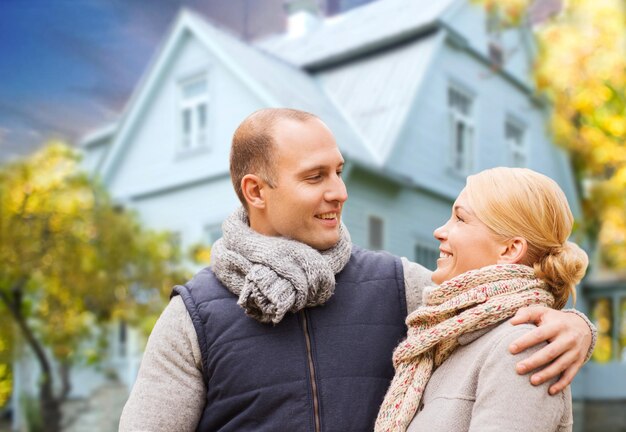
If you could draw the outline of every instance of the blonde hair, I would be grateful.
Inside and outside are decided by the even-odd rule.
[[[469,203],[477,217],[496,234],[504,238],[523,237],[527,242],[527,252],[523,264],[533,267],[537,277],[546,282],[555,298],[554,308],[561,309],[566,303],[570,294],[576,299],[575,286],[584,276],[588,263],[587,254],[577,245],[567,240],[571,233],[574,219],[565,195],[556,182],[546,176],[529,169],[500,167],[486,170],[468,177],[465,190]]]

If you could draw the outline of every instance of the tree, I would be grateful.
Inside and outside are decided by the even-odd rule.
[[[0,316],[10,316],[22,340],[32,351],[41,369],[39,402],[44,428],[50,431],[60,430],[60,405],[71,390],[70,367],[86,355],[81,348],[84,342],[95,335],[99,324],[114,318],[133,320],[149,311],[159,311],[174,279],[180,280],[178,269],[178,252],[169,240],[168,233],[155,233],[143,229],[135,216],[115,206],[102,188],[81,171],[77,154],[68,147],[55,142],[29,158],[0,168],[0,307]]]
[[[580,223],[592,242],[596,241],[603,264],[612,269],[626,269],[626,3],[622,0],[571,0],[563,4],[560,0],[478,0],[486,7],[488,12],[500,16],[503,27],[523,25],[533,26],[539,50],[534,69],[534,77],[537,89],[547,97],[553,106],[550,124],[555,141],[570,151],[574,167],[581,186],[584,217]]]
[[[0,412],[8,402],[10,398],[12,390],[12,372],[11,368],[12,356],[12,341],[13,335],[9,326],[4,325],[0,327]]]

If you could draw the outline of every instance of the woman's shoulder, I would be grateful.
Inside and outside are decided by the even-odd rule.
[[[538,327],[533,324],[527,323],[515,325],[511,323],[512,317],[499,323],[493,326],[487,334],[491,344],[499,346],[505,345],[506,346],[516,340],[520,337],[532,331]],[[537,351],[547,344],[544,342],[535,346]]]

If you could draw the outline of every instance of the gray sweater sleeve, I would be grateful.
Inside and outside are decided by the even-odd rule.
[[[421,265],[410,261],[406,258],[401,258],[403,267],[406,299],[407,303],[407,312],[409,314],[418,308],[422,302],[422,293],[425,286],[433,285],[431,278],[432,272]]]
[[[124,409],[120,420],[119,431],[195,431],[205,404],[206,391],[202,374],[201,355],[197,338],[191,319],[180,296],[176,296],[170,302],[158,320],[148,340],[136,381]]]

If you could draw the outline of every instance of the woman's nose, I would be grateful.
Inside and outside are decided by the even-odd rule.
[[[445,240],[445,235],[446,237],[447,231],[445,230],[446,224],[435,229],[433,233],[434,237],[438,240],[441,241]]]

